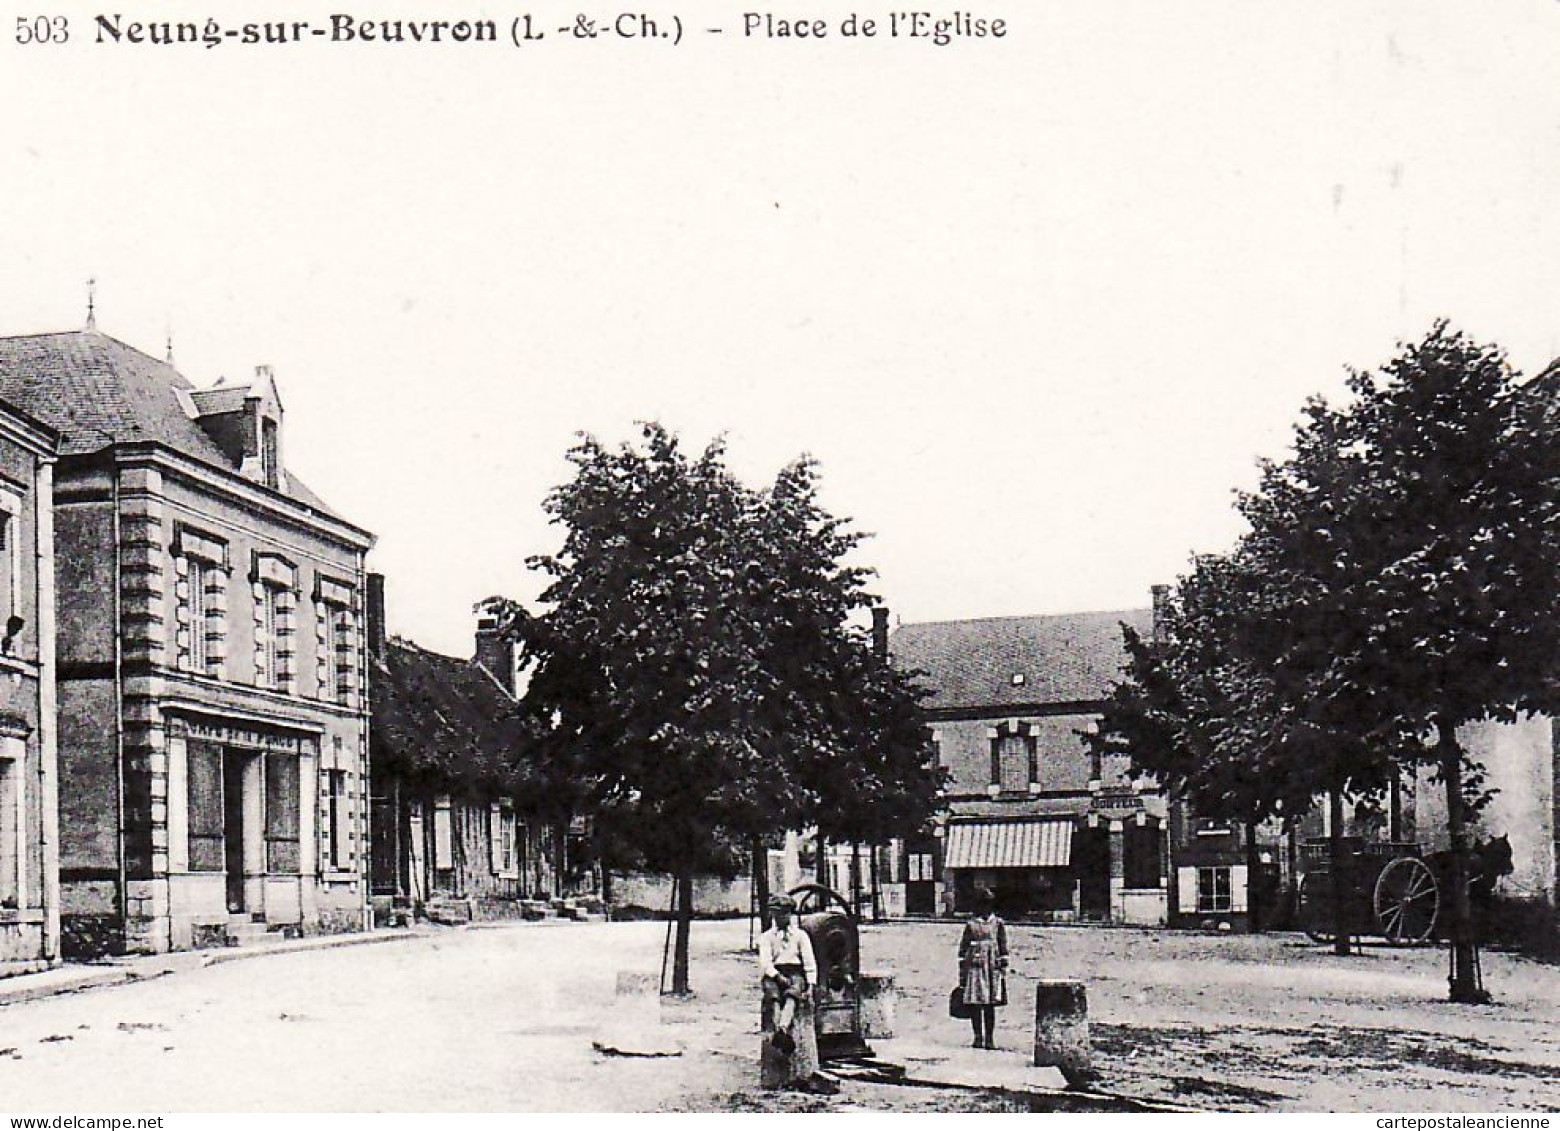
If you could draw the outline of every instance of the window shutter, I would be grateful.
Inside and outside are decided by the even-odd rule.
[[[299,762],[296,756],[269,752],[264,758],[265,794],[265,832],[267,844],[267,868],[269,872],[295,874],[300,870],[299,840],[300,836],[299,806],[300,802]]]
[[[502,848],[503,826],[500,803],[492,802],[489,808],[489,846],[491,871],[496,874],[503,872],[503,857]]]
[[[1178,869],[1177,875],[1178,907],[1181,913],[1196,913],[1198,906],[1197,869],[1192,867],[1183,867]]]
[[[224,818],[222,776],[222,749],[214,743],[188,742],[186,758],[188,854],[189,866],[193,871],[224,871],[226,866],[224,846]]]
[[[436,802],[434,812],[434,865],[436,869],[451,869],[454,865],[454,833],[450,799],[446,796],[440,796]]]
[[[1230,867],[1231,912],[1236,913],[1247,911],[1247,868],[1243,865]]]

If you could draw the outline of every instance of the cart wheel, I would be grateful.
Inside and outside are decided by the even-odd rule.
[[[803,883],[789,890],[787,894],[794,900],[798,916],[825,911],[832,905],[837,905],[846,915],[851,915],[850,905],[844,897],[825,885],[814,883]]]
[[[1301,878],[1299,890],[1300,914],[1305,933],[1314,942],[1326,944],[1334,941],[1335,933],[1319,925],[1331,922],[1331,898],[1329,877],[1307,874]]]
[[[1391,862],[1381,872],[1374,887],[1373,906],[1376,920],[1386,940],[1392,943],[1426,942],[1432,936],[1440,907],[1440,898],[1436,879],[1424,861],[1416,857],[1402,857]]]

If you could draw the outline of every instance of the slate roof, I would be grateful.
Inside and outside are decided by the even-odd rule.
[[[1153,626],[1151,608],[1118,611],[903,624],[892,633],[889,644],[893,663],[902,670],[920,670],[920,682],[933,693],[923,702],[928,709],[989,708],[1097,702],[1106,698],[1121,675],[1126,658],[1120,626],[1124,621],[1146,636]],[[1015,686],[1012,678],[1021,673],[1023,684]]]
[[[465,794],[490,794],[510,785],[515,752],[526,733],[517,705],[482,667],[471,661],[430,652],[407,640],[391,639],[382,657],[373,657],[371,737],[375,767]]]
[[[180,402],[180,393],[199,399],[206,395],[170,365],[94,329],[16,337],[0,337],[0,397],[61,432],[60,453],[65,456],[87,454],[113,443],[157,442],[195,460],[235,473],[237,468]],[[314,510],[338,518],[324,502],[288,471],[286,494]]]
[[[223,386],[194,391],[192,397],[202,414],[219,414],[237,412],[243,410],[244,402],[250,391],[250,386]]]

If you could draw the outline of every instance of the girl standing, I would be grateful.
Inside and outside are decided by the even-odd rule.
[[[963,1000],[971,1010],[971,1020],[974,1036],[972,1047],[994,1049],[994,1028],[996,1007],[1007,1004],[1006,975],[1008,963],[1008,949],[1004,922],[995,914],[995,899],[990,889],[982,888],[975,893],[974,914],[966,923],[959,947]]]

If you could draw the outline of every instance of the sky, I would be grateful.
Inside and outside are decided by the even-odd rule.
[[[0,27],[0,334],[78,328],[94,277],[98,328],[159,357],[171,331],[177,367],[200,387],[271,364],[283,394],[288,465],[339,512],[379,535],[369,564],[387,575],[390,629],[446,653],[470,653],[473,603],[496,592],[532,599],[541,586],[524,561],[559,545],[541,507],[579,430],[615,443],[656,418],[696,447],[724,434],[737,473],[758,485],[804,451],[821,461],[826,505],[875,536],[858,552],[895,617],[910,621],[1138,607],[1197,552],[1227,548],[1239,533],[1231,492],[1254,483],[1257,458],[1281,455],[1305,397],[1342,394],[1347,367],[1374,367],[1443,316],[1534,374],[1560,353],[1560,4],[1542,3],[1047,0],[962,9],[1007,20],[1007,37],[935,46],[925,41],[743,38],[740,5],[704,0],[642,9],[689,29],[682,43],[559,37],[575,8],[375,1],[357,14],[510,18],[529,9],[550,38],[530,45],[138,46],[97,43],[87,4],[61,0],[70,42],[22,45]],[[326,19],[340,4],[258,0],[206,9],[171,3],[111,8],[129,18]],[[819,2],[752,9],[839,20],[851,7]]]

